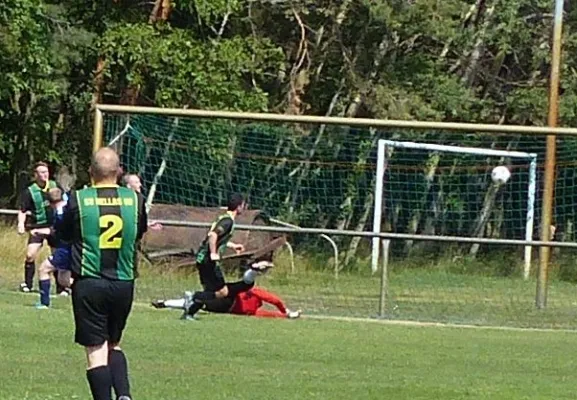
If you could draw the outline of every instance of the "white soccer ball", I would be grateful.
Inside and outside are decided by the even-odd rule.
[[[500,185],[504,184],[509,180],[511,176],[511,172],[510,171],[507,167],[503,166],[498,166],[494,168],[493,169],[491,175],[492,180],[495,184],[499,184]]]

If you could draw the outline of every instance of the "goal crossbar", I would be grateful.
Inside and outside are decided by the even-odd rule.
[[[379,141],[384,143],[384,147],[389,146],[397,148],[416,149],[449,153],[453,153],[477,155],[501,157],[508,157],[526,159],[532,159],[537,157],[537,154],[524,152],[515,151],[499,150],[483,148],[467,147],[455,146],[413,142],[385,140],[384,139]]]
[[[527,211],[525,229],[525,240],[530,241],[533,236],[535,200],[536,191],[537,159],[537,154],[533,153],[493,149],[444,145],[403,141],[396,141],[381,139],[378,143],[377,170],[374,204],[373,233],[381,233],[382,217],[382,203],[384,192],[384,179],[387,162],[386,151],[387,147],[410,149],[417,149],[429,151],[499,157],[506,157],[529,160],[529,178],[527,204]],[[380,252],[380,243],[382,239],[378,237],[374,237],[372,241],[372,245],[371,268],[373,273],[377,271]],[[526,280],[530,272],[532,250],[531,246],[525,246],[524,257],[524,276]]]
[[[489,124],[450,122],[421,121],[357,118],[329,117],[302,115],[294,115],[267,113],[252,113],[225,111],[217,111],[194,109],[186,109],[115,105],[107,104],[97,104],[95,111],[93,145],[94,152],[102,145],[103,131],[103,113],[130,114],[142,114],[163,115],[177,117],[220,119],[255,121],[263,121],[281,123],[295,123],[327,125],[337,125],[382,128],[394,128],[428,130],[441,130],[449,132],[482,132],[500,134],[538,135],[552,135],[577,137],[577,128],[557,127]]]

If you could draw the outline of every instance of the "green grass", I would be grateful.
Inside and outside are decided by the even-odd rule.
[[[389,326],[378,323],[304,320],[261,320],[252,318],[202,314],[200,322],[179,321],[178,312],[167,310],[159,311],[137,304],[130,319],[123,346],[129,357],[135,400],[210,399],[263,399],[397,399],[574,399],[574,363],[577,334],[561,332],[535,332]],[[72,318],[68,299],[57,299],[52,310],[38,311],[31,306],[36,296],[3,291],[0,295],[0,312],[2,316],[0,327],[0,399],[8,400],[86,399],[88,391],[85,380],[82,349],[72,344]]]
[[[152,297],[178,296],[183,290],[197,286],[196,274],[170,271],[162,267],[144,265],[137,286],[137,300],[122,344],[129,357],[135,400],[214,399],[238,400],[329,399],[567,399],[574,398],[574,364],[577,332],[504,330],[392,325],[380,322],[303,319],[294,321],[203,314],[198,322],[183,322],[176,311],[151,309],[147,304]],[[37,294],[19,294],[14,290],[20,280],[24,241],[10,230],[0,229],[0,245],[3,250],[0,276],[0,400],[88,399],[82,348],[73,344],[73,325],[69,299],[55,299],[53,308],[45,311],[34,310]],[[557,281],[551,282],[549,309],[538,312],[533,309],[534,282],[512,278],[465,274],[430,264],[412,268],[395,265],[390,277],[389,318],[488,325],[567,328],[575,328],[574,285]],[[302,306],[307,315],[368,317],[377,313],[380,278],[364,273],[348,273],[335,280],[330,271],[317,270],[300,257],[297,261],[297,272],[291,274],[285,259],[281,256],[278,268],[261,280],[262,285],[282,295],[290,306]]]
[[[577,329],[577,295],[574,284],[552,279],[549,285],[548,307],[544,310],[535,310],[534,302],[536,284],[534,279],[524,281],[515,274],[508,276],[497,276],[488,272],[510,269],[511,259],[491,260],[425,260],[392,264],[389,280],[389,289],[387,299],[386,318],[397,320],[537,328]],[[292,308],[301,308],[309,315],[320,315],[358,317],[374,317],[378,314],[379,296],[381,284],[379,274],[371,275],[365,265],[360,271],[341,273],[339,279],[335,279],[330,268],[322,268],[322,260],[297,255],[295,273],[291,272],[286,254],[281,253],[277,258],[276,267],[271,273],[259,279],[259,285],[272,290],[282,296]],[[180,296],[183,290],[198,287],[197,275],[192,271],[175,271],[161,265],[142,265],[137,288],[138,296],[141,301],[148,301],[154,298]],[[3,250],[0,272],[0,289],[14,289],[21,280],[24,238],[16,236],[14,229],[0,228],[0,245]]]

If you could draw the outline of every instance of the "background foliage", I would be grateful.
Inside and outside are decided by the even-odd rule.
[[[0,172],[2,198],[14,204],[33,162],[43,158],[55,166],[69,165],[81,181],[85,179],[86,161],[90,151],[91,109],[96,102],[108,103],[358,117],[544,125],[546,118],[553,2],[542,0],[358,0],[310,0],[288,1],[256,0],[158,0],[144,3],[124,0],[4,0],[0,5]],[[302,209],[296,210],[297,194],[285,200],[275,199],[276,208],[292,221],[328,226],[363,228],[362,217],[372,183],[361,177],[364,164],[371,163],[371,150],[378,134],[347,129],[323,133],[309,127],[291,127],[294,141],[285,146],[293,155],[303,144],[311,147],[297,155],[302,162],[329,155],[317,154],[314,144],[321,134],[333,145],[323,148],[330,153],[346,142],[347,149],[338,155],[358,165],[339,179],[340,198],[323,214],[318,200],[298,201]],[[566,5],[560,115],[560,125],[574,126],[577,119],[576,8],[570,3]],[[542,152],[542,140],[525,141],[522,147],[513,137],[496,143],[475,135],[468,137],[468,145],[500,146]],[[573,169],[562,170],[561,198],[556,207],[574,215]],[[261,135],[271,140],[286,141],[285,127],[252,127],[249,135]],[[230,142],[231,130],[218,130],[209,157],[226,158],[221,145]],[[398,139],[450,141],[434,131],[426,134],[387,132]],[[314,178],[314,172],[302,167],[296,177],[301,182]],[[568,141],[561,145],[568,163],[575,146]],[[410,230],[415,216],[407,215],[402,231]],[[246,145],[246,130],[239,133],[239,147]]]

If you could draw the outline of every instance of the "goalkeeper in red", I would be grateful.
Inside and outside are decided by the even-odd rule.
[[[203,306],[204,311],[215,313],[224,313],[270,318],[283,318],[294,319],[299,318],[301,314],[301,310],[292,311],[287,309],[283,301],[276,295],[263,289],[254,287],[245,292],[241,292],[234,297],[228,297],[207,302]],[[152,306],[159,309],[163,308],[184,309],[192,296],[192,292],[185,292],[184,298],[180,299],[163,300],[159,300],[152,302]],[[278,311],[264,310],[262,308],[264,304],[270,304],[277,308]]]
[[[292,311],[288,310],[283,302],[279,297],[272,293],[260,288],[253,288],[248,291],[238,294],[235,299],[232,306],[228,312],[232,314],[253,316],[271,318],[287,318],[291,319],[300,318],[301,310]],[[260,308],[266,303],[270,304],[276,307],[278,311],[264,310]],[[207,305],[207,311],[210,311],[210,305]]]
[[[198,270],[200,281],[204,290],[195,292],[192,296],[192,302],[186,308],[183,318],[188,319],[193,319],[197,312],[207,303],[219,299],[230,297],[234,298],[237,294],[251,289],[254,285],[254,280],[257,275],[268,270],[271,266],[265,263],[253,263],[245,273],[241,281],[232,283],[226,283],[220,264],[220,259],[227,247],[240,253],[244,250],[244,246],[231,241],[234,231],[234,222],[236,217],[242,213],[245,207],[245,202],[241,194],[232,194],[227,206],[227,212],[221,215],[213,224],[196,255],[196,266]]]

